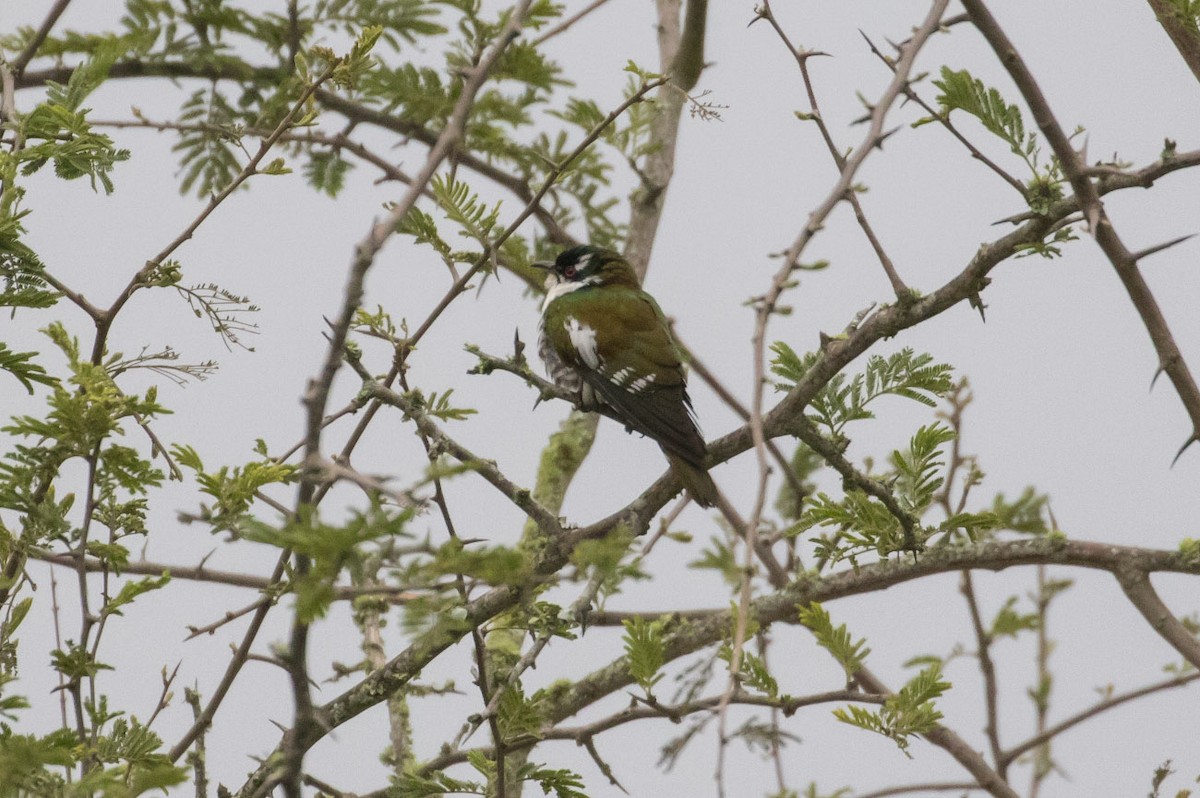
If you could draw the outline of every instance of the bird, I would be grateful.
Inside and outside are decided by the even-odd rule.
[[[708,453],[686,389],[686,378],[679,350],[659,304],[641,288],[635,269],[619,253],[600,247],[582,244],[562,251],[554,261],[540,261],[533,264],[547,272],[537,350],[553,383],[577,397],[580,408],[589,411],[604,409],[631,430],[655,440],[693,501],[704,507],[716,506],[720,494],[706,467]]]

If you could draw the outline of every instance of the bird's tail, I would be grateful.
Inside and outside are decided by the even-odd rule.
[[[664,449],[664,454],[667,458],[673,470],[696,503],[706,508],[715,506],[719,500],[719,491],[707,470],[692,464],[683,458]]]

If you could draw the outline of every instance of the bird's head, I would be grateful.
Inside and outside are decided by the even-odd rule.
[[[624,285],[635,287],[639,285],[636,273],[630,264],[619,254],[613,251],[589,245],[582,245],[565,250],[552,262],[534,262],[535,267],[544,269],[548,271],[547,289],[555,285],[572,284],[603,286]]]

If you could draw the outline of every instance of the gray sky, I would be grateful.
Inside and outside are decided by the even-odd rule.
[[[1156,357],[1141,323],[1097,246],[1082,239],[1059,260],[1021,259],[999,267],[985,295],[987,322],[963,305],[886,345],[927,351],[970,377],[975,396],[962,442],[988,475],[977,501],[1032,485],[1050,494],[1058,523],[1069,537],[1167,549],[1198,533],[1200,446],[1170,466],[1189,423],[1167,379],[1150,390]],[[815,128],[792,115],[806,106],[794,63],[766,24],[751,25],[753,2],[712,3],[708,61],[700,86],[722,109],[722,121],[684,120],[675,175],[647,283],[686,341],[745,400],[750,395],[752,313],[742,302],[766,288],[784,250],[837,177]],[[178,252],[188,282],[215,282],[262,305],[254,353],[230,352],[168,292],[142,293],[122,315],[112,345],[129,353],[170,343],[190,362],[217,357],[222,369],[207,382],[160,392],[176,413],[158,425],[164,439],[195,444],[208,465],[245,461],[258,436],[279,452],[302,435],[300,393],[323,353],[322,317],[335,313],[352,249],[395,192],[360,166],[337,201],[317,196],[297,176],[260,178],[232,199]],[[1084,125],[1089,159],[1154,160],[1167,136],[1187,150],[1200,146],[1197,86],[1143,2],[994,3],[994,11],[1031,66],[1064,126]],[[29,184],[29,241],[59,278],[103,304],[197,213],[198,201],[178,196],[170,135],[117,131],[135,156],[117,169],[111,198],[54,179],[48,168]],[[1006,232],[992,223],[1022,209],[1018,198],[937,126],[894,135],[860,174],[865,210],[907,283],[928,292],[962,269],[979,244]],[[536,338],[537,306],[511,277],[453,305],[415,355],[413,381],[428,390],[455,389],[455,401],[482,411],[450,431],[522,484],[532,485],[539,447],[567,410],[559,402],[531,409],[532,394],[508,376],[469,377],[464,342],[505,354],[516,328],[528,344]],[[243,626],[233,623],[211,638],[182,643],[186,625],[206,624],[254,599],[244,590],[176,583],[111,626],[104,647],[122,674],[101,683],[144,718],[157,700],[159,670],[182,660],[176,702],[156,728],[170,742],[189,724],[181,687],[198,683],[207,696]],[[1056,673],[1052,720],[1086,707],[1105,683],[1128,689],[1156,679],[1175,654],[1145,626],[1108,575],[1071,573],[1078,580],[1051,618]],[[1188,779],[1200,772],[1194,725],[1200,705],[1195,688],[1136,703],[1059,739],[1054,748],[1070,779],[1050,779],[1043,796],[1142,794],[1154,767],[1169,757]],[[904,38],[928,7],[918,2],[777,3],[777,14],[794,41],[832,55],[811,62],[824,113],[843,148],[862,140],[856,89],[873,100],[891,75],[866,49],[859,28],[879,43]],[[872,642],[871,666],[895,688],[908,678],[900,663],[917,653],[946,653],[971,632],[955,577],[948,576],[828,605],[835,618]],[[942,752],[916,741],[909,761],[889,742],[837,723],[822,706],[800,712],[786,727],[805,742],[788,750],[789,786],[869,787],[964,775]],[[806,255],[832,263],[788,295],[795,312],[772,322],[770,336],[805,352],[890,291],[848,208],[841,207]],[[553,52],[583,93],[612,108],[626,82],[625,61],[656,66],[650,3],[614,0],[591,19],[553,41]],[[286,724],[292,715],[285,677],[271,666],[251,662],[228,699],[208,740],[211,778],[233,787],[278,740],[268,717]],[[625,504],[665,468],[656,447],[607,423],[567,502],[566,516],[583,524]],[[679,729],[654,722],[599,738],[599,747],[633,795],[711,793],[715,741],[696,741],[671,775],[653,768],[659,743]],[[717,526],[693,507],[680,522],[698,541],[665,549],[652,565],[656,582],[631,586],[611,608],[722,606],[727,599],[715,574],[684,569]],[[170,485],[155,501],[149,560],[188,564],[214,549],[210,566],[262,574],[275,557],[248,544],[228,545],[174,519],[198,501],[191,486]],[[1132,250],[1196,231],[1200,181],[1186,173],[1167,177],[1151,191],[1109,195],[1106,205]],[[419,322],[448,287],[446,272],[427,253],[398,239],[389,244],[370,277],[367,303]],[[372,711],[313,748],[310,771],[349,791],[382,786],[383,714]],[[1195,241],[1147,260],[1143,267],[1186,357],[1200,368]],[[58,723],[45,656],[51,643],[47,569],[35,565],[37,625],[27,622],[21,688],[36,704],[21,725],[47,730]],[[451,505],[466,536],[514,542],[522,519],[508,503],[470,476],[450,483]],[[779,628],[773,655],[785,691],[798,694],[840,687],[838,669],[793,628]],[[934,38],[917,71],[965,67],[1012,99],[1017,96],[979,37],[966,25]],[[424,464],[412,431],[393,418],[380,423],[355,458],[359,470],[411,478]],[[999,643],[1006,743],[1027,737],[1033,715],[1023,692],[1034,678],[1028,642]],[[882,458],[931,413],[895,399],[853,434],[852,459]],[[173,113],[185,91],[127,80],[95,95],[93,119],[126,117],[132,104],[154,119]],[[581,673],[620,654],[614,635],[595,629],[578,645],[553,644],[527,683]],[[963,658],[947,669],[956,689],[939,703],[949,725],[984,748],[975,665]],[[474,707],[474,692],[462,699],[415,701],[418,753],[428,756]],[[314,631],[313,673],[323,680],[331,661],[357,661],[357,642],[340,607]],[[731,752],[732,795],[760,795],[774,787],[769,766],[737,746]],[[981,575],[986,614],[1034,587],[1032,569]],[[535,758],[582,772],[596,796],[617,795],[575,745],[552,743]],[[752,455],[714,469],[717,483],[748,509],[755,489]],[[691,390],[707,437],[725,434],[738,421],[698,383]],[[93,27],[117,16],[115,4],[77,1],[59,29]],[[39,347],[44,316],[21,314],[3,332],[15,349]],[[1194,580],[1157,578],[1165,600],[1180,615],[1197,609]],[[0,10],[0,31],[40,19],[48,3],[10,0]],[[976,126],[964,121],[963,130],[1016,173],[1017,165]],[[53,314],[87,340],[87,320],[65,302]],[[445,674],[469,692],[466,658],[456,651]],[[68,634],[77,623],[66,573],[58,575]],[[257,647],[282,639],[288,613],[279,609]],[[344,374],[330,407],[339,407],[357,388]],[[367,343],[374,371],[386,369],[388,353]],[[426,516],[413,529],[443,534],[436,516]],[[891,117],[895,125],[917,119],[919,109],[904,108]],[[395,621],[387,630],[394,654],[401,640]],[[322,685],[321,702],[349,685]],[[18,107],[31,108],[35,94],[21,93]],[[343,491],[333,507],[358,501]],[[15,382],[2,384],[6,408]]]

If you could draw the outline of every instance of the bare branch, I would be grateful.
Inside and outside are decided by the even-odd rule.
[[[1114,570],[1114,574],[1126,595],[1153,629],[1195,668],[1200,669],[1200,641],[1182,624],[1162,601],[1150,582],[1148,571],[1138,568],[1133,562],[1125,566]]]
[[[49,35],[55,24],[69,5],[72,0],[57,0],[48,12],[42,23],[35,32],[33,37],[22,52],[11,62],[10,67],[15,75],[19,78],[23,73],[26,67],[36,55],[37,51]]]
[[[1174,4],[1166,0],[1147,0],[1163,28],[1198,81],[1200,81],[1200,36],[1183,18],[1178,4]]]
[[[1055,738],[1073,727],[1124,704],[1155,693],[1188,685],[1200,678],[1200,672],[1192,672],[1107,698],[1088,708],[1042,730],[1037,734],[1005,751],[1004,758],[1009,763],[1016,761],[1019,757]]]
[[[1039,86],[1017,50],[981,0],[964,0],[963,4],[976,27],[988,42],[1014,81],[1031,110],[1038,126],[1053,150],[1077,198],[1094,236],[1118,275],[1150,336],[1158,356],[1160,368],[1170,377],[1191,420],[1192,430],[1187,443],[1200,439],[1200,390],[1175,341],[1164,315],[1139,269],[1135,255],[1124,244],[1106,213],[1096,186],[1082,171],[1080,159],[1053,113]]]

